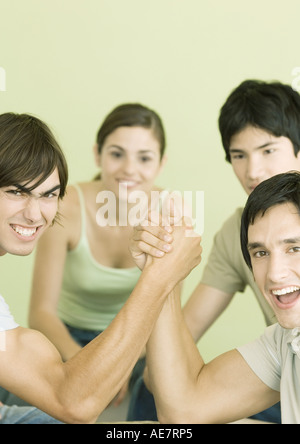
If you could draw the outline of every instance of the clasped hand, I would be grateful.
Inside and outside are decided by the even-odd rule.
[[[170,267],[181,275],[181,279],[184,279],[190,272],[195,267],[201,262],[202,247],[201,246],[201,238],[193,229],[190,220],[185,217],[175,218],[174,206],[167,222],[159,215],[149,212],[147,219],[141,224],[135,227],[133,236],[130,243],[130,250],[134,260],[139,268],[143,269],[146,264],[162,259],[159,265]]]

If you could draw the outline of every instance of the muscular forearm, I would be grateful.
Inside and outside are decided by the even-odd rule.
[[[169,297],[164,306],[147,345],[147,361],[151,388],[153,392],[160,422],[171,423],[224,423],[231,422],[244,417],[250,416],[269,407],[279,400],[279,393],[272,390],[262,382],[250,368],[237,350],[233,350],[217,357],[208,364],[204,363],[184,322],[179,301],[173,294]]]
[[[176,419],[178,410],[176,406],[182,406],[185,399],[192,399],[195,392],[195,387],[198,375],[204,363],[184,322],[178,292],[173,292],[168,298],[162,310],[158,320],[147,344],[147,360],[149,375],[150,386],[155,398],[159,419],[163,422],[176,422]],[[181,416],[180,421],[184,420]]]
[[[161,259],[147,258],[146,265],[134,290],[119,313],[105,331],[67,361],[63,363],[57,350],[44,336],[34,331],[25,332],[21,328],[10,331],[7,335],[10,339],[5,357],[1,362],[0,371],[0,384],[37,407],[65,422],[94,422],[102,411],[115,396],[128,378],[148,339],[166,298],[174,288],[201,260],[201,247],[199,238],[186,236],[185,226],[174,229],[175,242],[177,246],[170,254]]]
[[[65,364],[65,380],[61,388],[61,396],[66,398],[74,406],[78,405],[79,410],[78,416],[81,410],[87,417],[96,418],[118,392],[130,374],[150,335],[153,325],[159,314],[165,299],[171,288],[169,285],[170,279],[167,277],[154,280],[152,274],[145,270],[132,294],[122,309],[107,329],[98,337],[84,348]]]
[[[145,269],[133,292],[122,309],[105,331],[77,353],[71,359],[64,363],[55,347],[45,336],[35,330],[25,329],[20,327],[7,331],[5,337],[5,352],[2,353],[0,371],[0,385],[54,417],[64,422],[77,423],[89,423],[94,422],[103,410],[120,390],[129,376],[149,337],[154,324],[160,312],[165,299],[172,289],[172,273],[158,264]],[[158,278],[160,271],[162,275]]]

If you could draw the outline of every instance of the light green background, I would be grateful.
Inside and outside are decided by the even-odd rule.
[[[167,136],[168,165],[158,181],[160,185],[174,190],[205,191],[205,228],[203,236],[203,262],[187,280],[184,293],[185,300],[200,278],[215,233],[236,207],[244,205],[246,197],[233,173],[230,165],[225,162],[217,126],[219,109],[232,89],[246,78],[283,81],[290,84],[298,79],[291,72],[300,65],[299,0],[187,0],[0,0],[0,65],[6,72],[6,92],[0,92],[0,112],[27,112],[37,115],[49,124],[65,151],[70,166],[70,182],[91,179],[96,171],[93,161],[92,150],[96,132],[104,116],[119,103],[137,101],[156,109],[164,120]],[[250,291],[237,295],[227,311],[208,332],[199,345],[206,359],[255,337],[263,331],[264,323],[259,308]],[[22,258],[7,255],[1,259],[0,278],[0,290],[10,305],[17,321],[26,326],[32,272],[33,256]]]

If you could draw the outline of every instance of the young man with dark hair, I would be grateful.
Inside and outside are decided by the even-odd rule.
[[[219,119],[219,128],[227,161],[231,163],[234,172],[242,186],[248,195],[263,181],[277,174],[293,170],[300,170],[300,96],[291,86],[276,82],[269,83],[256,80],[245,80],[229,96],[221,109]],[[244,291],[247,286],[251,287],[265,318],[266,325],[271,325],[277,321],[272,307],[267,304],[242,256],[239,237],[242,208],[238,208],[235,212],[223,225],[217,234],[200,282],[184,307],[184,316],[195,342],[199,340],[218,317],[227,307],[236,293]],[[137,383],[130,403],[129,419],[155,419],[155,406],[141,378]],[[165,251],[163,245],[164,232],[161,232],[161,240],[148,236],[145,242],[145,227],[138,227],[135,238],[142,241],[140,245],[144,252],[155,255],[157,250]],[[280,406],[278,405],[268,411],[260,413],[256,418],[280,423]]]
[[[241,241],[243,254],[246,262],[251,269],[260,291],[278,319],[278,323],[266,328],[265,333],[256,341],[228,352],[205,365],[184,320],[179,298],[173,291],[166,302],[147,345],[147,358],[151,389],[154,394],[159,420],[164,423],[228,423],[250,416],[271,406],[281,399],[282,419],[283,424],[300,424],[300,175],[298,171],[274,176],[257,186],[248,199],[242,218],[241,227]]]
[[[127,302],[107,329],[68,361],[64,363],[55,347],[39,332],[17,326],[4,300],[0,296],[0,386],[60,421],[72,423],[93,423],[118,392],[128,377],[149,337],[155,321],[169,292],[201,261],[201,249],[199,238],[185,237],[185,229],[184,225],[176,228],[175,241],[177,249],[158,264],[148,259],[141,277]],[[45,124],[33,116],[7,113],[0,115],[0,256],[9,253],[19,255],[29,255],[43,232],[54,223],[57,214],[59,201],[64,195],[68,176],[65,158],[51,132]],[[0,423],[44,423],[53,421],[32,408],[0,406]]]

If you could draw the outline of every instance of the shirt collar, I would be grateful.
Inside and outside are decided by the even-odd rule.
[[[292,352],[297,355],[300,360],[300,328],[298,327],[293,329],[292,329],[290,333],[289,334],[287,343],[288,343]]]

